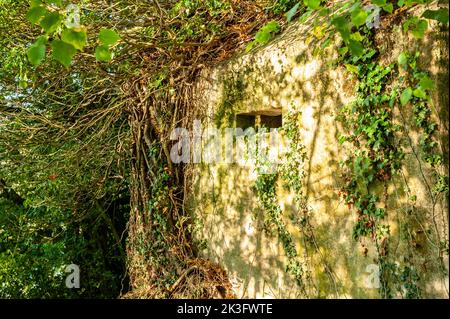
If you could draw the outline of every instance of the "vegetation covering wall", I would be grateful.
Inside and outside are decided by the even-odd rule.
[[[191,208],[202,224],[197,236],[205,240],[204,254],[223,265],[230,275],[237,297],[303,297],[376,298],[381,295],[399,298],[448,297],[448,208],[446,178],[448,163],[448,47],[448,30],[434,22],[420,40],[401,29],[408,16],[404,15],[381,23],[364,49],[363,58],[359,60],[343,58],[340,52],[343,43],[337,38],[324,48],[317,17],[293,25],[265,47],[240,56],[205,74],[205,78],[199,86],[199,105],[206,105],[203,125],[213,127],[233,127],[235,114],[282,107],[284,139],[291,142],[290,150],[274,174],[261,173],[260,164],[245,166],[223,162],[211,165],[194,165],[194,191]],[[425,79],[434,83],[424,98],[415,95],[405,100],[411,86]],[[413,10],[411,14],[419,17],[423,11]]]

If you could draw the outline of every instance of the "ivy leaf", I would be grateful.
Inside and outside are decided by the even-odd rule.
[[[62,20],[62,16],[59,13],[55,12],[50,12],[45,15],[45,16],[39,23],[40,25],[44,30],[47,34],[54,32],[59,26]]]
[[[321,0],[304,0],[304,4],[309,8],[313,10],[319,9],[320,5]]]
[[[269,32],[278,32],[279,30],[279,23],[276,21],[271,21],[266,24],[266,25],[262,27],[262,30]]]
[[[64,30],[63,31],[61,35],[61,40],[69,44],[70,44],[79,50],[83,50],[83,49],[87,42],[87,37],[86,32],[84,29],[80,29],[80,31],[77,31],[73,29],[68,28]]]
[[[422,15],[424,18],[436,20],[443,24],[447,24],[449,21],[449,16],[448,9],[440,9],[436,10],[426,10]]]
[[[430,79],[426,74],[425,76],[423,76],[419,83],[420,88],[424,90],[429,90],[434,88],[434,81]]]
[[[406,105],[408,103],[412,96],[412,89],[409,87],[402,92],[402,93],[400,97],[400,101],[402,106]]]
[[[345,64],[346,69],[350,72],[357,74],[359,73],[359,70],[357,66],[349,64]]]
[[[48,12],[44,7],[40,6],[35,6],[30,8],[26,15],[27,20],[34,24],[38,24],[40,21],[46,14]]]
[[[263,43],[262,44],[266,43],[270,40],[270,36],[271,36],[269,32],[258,31],[255,36],[255,40],[259,43]]]
[[[34,42],[27,51],[27,54],[28,60],[32,65],[36,66],[40,64],[45,57],[46,51],[46,44],[45,46],[47,39],[42,36],[37,39],[35,43]]]
[[[76,53],[77,51],[75,47],[70,44],[67,43],[56,39],[52,41],[51,45],[53,53],[53,59],[57,60],[59,62],[64,66],[66,67],[66,68],[70,66],[73,57]]]
[[[112,45],[116,43],[120,38],[120,37],[115,31],[111,29],[106,29],[104,28],[100,30],[99,37],[100,42],[105,45]]]
[[[360,42],[364,39],[364,35],[363,37],[357,30],[356,32],[352,33],[350,37],[353,40]]]
[[[412,31],[413,36],[416,38],[420,39],[424,37],[424,34],[428,27],[428,23],[427,20],[422,19],[418,21],[418,22],[415,26],[415,27]]]
[[[389,12],[387,13],[392,13],[393,11],[393,4],[391,3],[388,4],[382,7],[384,11]]]
[[[350,33],[348,24],[345,18],[344,18],[340,16],[333,18],[331,22],[335,27],[336,29],[341,35],[344,41],[348,41],[350,36]]]
[[[403,52],[398,56],[398,64],[401,66],[406,66],[408,58],[407,55],[407,53]]]
[[[419,87],[417,88],[413,91],[413,95],[416,97],[424,99],[426,99],[426,93]]]
[[[279,31],[279,26],[278,22],[274,21],[270,21],[259,30],[255,36],[255,41],[259,43],[263,44],[267,43],[270,39],[272,33],[275,33]]]
[[[348,46],[350,51],[353,56],[360,56],[363,54],[364,50],[364,49],[361,43],[353,40],[349,40],[348,42]]]
[[[352,23],[357,27],[358,27],[364,24],[366,21],[368,15],[366,11],[362,9],[358,6],[352,11],[351,16]]]
[[[108,47],[109,46],[103,45],[99,46],[98,46],[95,51],[95,56],[97,61],[106,62],[110,61],[112,59],[112,55]]]
[[[386,0],[372,0],[372,2],[371,0],[372,4],[382,7],[382,6],[386,5]]]
[[[289,10],[286,14],[287,21],[290,22],[292,19],[296,14],[300,5],[300,3],[297,3],[296,5]]]

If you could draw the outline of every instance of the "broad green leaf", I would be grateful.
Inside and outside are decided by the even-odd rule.
[[[45,57],[46,49],[45,42],[46,44],[46,39],[42,37],[40,37],[27,51],[27,55],[28,59],[31,64],[36,66],[40,64]]]
[[[352,11],[351,15],[351,19],[353,24],[358,27],[364,24],[366,21],[368,15],[366,11],[362,9],[358,6]]]
[[[449,14],[448,9],[440,9],[436,10],[426,10],[422,15],[424,18],[436,20],[444,24],[447,24],[449,21]]]
[[[424,99],[426,99],[426,93],[419,87],[420,88],[416,88],[413,92],[413,95],[416,97]]]
[[[363,54],[364,50],[364,49],[361,43],[353,40],[349,40],[348,42],[348,46],[350,51],[353,56],[360,56]]]
[[[262,27],[262,30],[269,32],[278,32],[280,28],[279,23],[276,21],[271,21],[266,24],[266,25]]]
[[[304,0],[304,4],[309,8],[313,10],[315,10],[319,8],[320,6],[321,0]]]
[[[372,0],[372,2],[371,0],[372,4],[382,7],[382,6],[386,5],[386,0]]]
[[[61,37],[62,41],[63,41],[72,45],[77,49],[82,51],[87,42],[87,37],[86,32],[84,29],[80,29],[80,31],[76,31],[75,29],[72,29],[68,28],[62,31]]]
[[[45,16],[39,23],[46,33],[53,33],[60,25],[62,20],[62,16],[58,13],[56,12],[50,12],[45,15]]]
[[[269,32],[259,31],[258,31],[255,36],[255,41],[257,41],[259,43],[263,44],[267,43],[270,39],[270,35],[271,36]]]
[[[406,66],[408,58],[407,53],[403,52],[398,56],[398,64],[401,66]]]
[[[112,45],[116,43],[120,38],[120,37],[115,31],[111,29],[106,29],[104,28],[100,30],[99,37],[100,42],[105,45]]]
[[[350,37],[353,40],[360,42],[364,39],[364,35],[363,37],[358,31],[353,33],[352,33]]]
[[[286,14],[287,21],[290,22],[297,12],[300,5],[300,3],[297,3],[296,5],[289,10]]]
[[[346,19],[340,16],[333,18],[331,22],[335,27],[337,30],[341,35],[344,41],[348,41],[350,36],[350,29],[349,27]]]
[[[393,4],[391,3],[388,4],[382,7],[384,11],[389,12],[387,13],[392,13],[393,11]]]
[[[51,44],[52,50],[52,57],[66,67],[69,67],[71,63],[73,57],[76,53],[77,51],[75,47],[70,44],[67,43],[60,40],[54,39]]]
[[[359,71],[357,66],[349,64],[345,64],[346,68],[348,71],[353,73],[358,74]]]
[[[420,39],[424,37],[424,34],[428,27],[428,23],[427,20],[421,19],[415,26],[415,27],[412,31],[413,36],[416,38]]]
[[[48,12],[44,7],[40,6],[35,6],[30,8],[26,15],[27,20],[34,24],[38,24],[40,21],[46,14]]]
[[[111,60],[112,59],[112,55],[108,47],[109,46],[103,45],[99,46],[98,46],[95,51],[95,56],[97,60],[98,61],[107,62]]]
[[[33,7],[39,6],[42,5],[42,1],[40,0],[31,0],[30,2],[30,6]]]
[[[419,83],[420,88],[424,90],[430,90],[434,88],[434,81],[430,79],[426,74],[425,76],[423,76]]]
[[[408,103],[412,96],[412,89],[409,87],[402,92],[402,93],[400,97],[400,101],[402,106],[406,105]]]

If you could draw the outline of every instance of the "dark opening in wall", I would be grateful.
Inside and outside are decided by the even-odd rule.
[[[273,109],[267,109],[245,113],[237,114],[236,117],[236,128],[241,128],[244,130],[250,127],[256,128],[259,127],[274,128],[278,128],[282,127],[282,109],[277,109],[271,108]]]
[[[260,118],[260,125],[261,127],[272,128],[280,128],[282,125],[282,115],[272,116],[265,115],[261,115]]]
[[[236,117],[236,128],[241,128],[244,130],[250,127],[252,127],[254,128],[256,124],[256,117],[255,115],[241,114],[237,114]]]

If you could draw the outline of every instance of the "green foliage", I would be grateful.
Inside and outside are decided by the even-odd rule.
[[[426,31],[428,27],[428,23],[426,19],[421,19],[416,16],[411,16],[409,19],[404,22],[403,27],[404,32],[406,32],[410,29],[414,37],[420,39],[424,37],[425,31]]]
[[[27,51],[27,57],[31,64],[35,65],[35,66],[40,64],[45,57],[46,51],[46,44],[47,40],[45,36],[40,36],[36,41]]]
[[[119,35],[113,30],[111,29],[107,29],[103,28],[105,29],[101,29],[99,33],[99,41],[103,44],[108,46],[110,45],[114,45],[120,39]]]
[[[448,24],[449,20],[449,13],[447,9],[439,9],[437,10],[426,10],[422,15],[423,18],[429,19],[436,20],[443,24]]]
[[[43,207],[26,207],[22,205],[0,197],[0,209],[2,213],[0,217],[0,279],[2,283],[0,287],[0,298],[113,298],[117,296],[121,288],[120,266],[117,270],[117,253],[113,243],[113,239],[100,235],[104,230],[99,223],[93,220],[75,223],[71,220],[71,212]],[[65,285],[65,279],[68,274],[64,272],[66,266],[73,263],[77,264],[80,268],[80,289],[68,289]]]
[[[46,13],[42,20],[40,20],[39,24],[47,34],[51,34],[51,33],[55,32],[60,25],[62,21],[62,15],[61,15],[57,12],[50,12]]]
[[[85,46],[87,43],[87,37],[86,30],[84,29],[77,30],[68,28],[62,31],[61,36],[61,40],[66,43],[72,45],[75,49],[80,50],[82,51]]]
[[[28,20],[29,21],[34,24],[39,24],[39,23],[41,20],[48,12],[44,7],[40,6],[34,6],[36,7],[31,7],[29,11],[27,12],[26,17]]]
[[[64,66],[66,67],[66,68],[70,66],[72,59],[76,53],[77,51],[75,47],[63,41],[55,39],[51,42],[52,52],[53,59],[59,62]]]
[[[269,41],[273,36],[275,34],[279,32],[280,31],[280,27],[278,22],[276,21],[270,21],[265,25],[256,33],[255,38],[253,41],[248,44],[246,49],[247,53],[249,51],[257,44],[263,45],[269,42]]]
[[[112,55],[107,45],[101,45],[97,47],[95,51],[95,56],[97,60],[97,61],[106,62],[110,61],[112,59]]]
[[[405,89],[404,90],[400,97],[400,99],[402,106],[406,105],[408,103],[412,96],[413,92],[411,88],[409,87]]]

